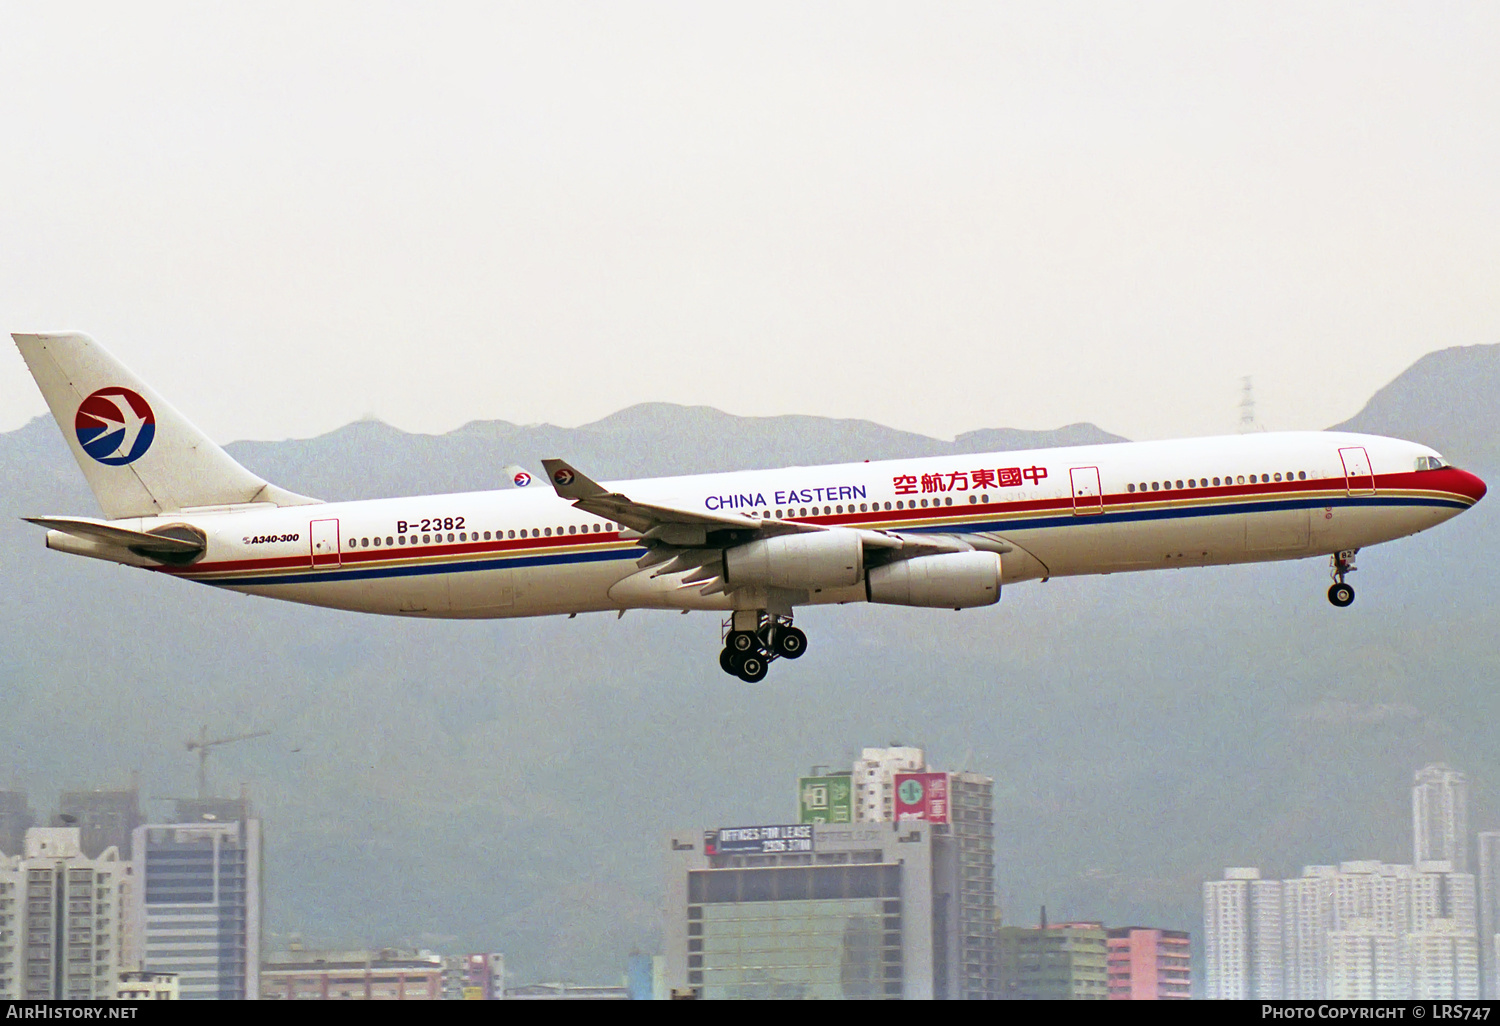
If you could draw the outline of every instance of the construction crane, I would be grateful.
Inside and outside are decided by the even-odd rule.
[[[186,749],[190,752],[197,750],[199,759],[198,774],[198,793],[200,801],[208,799],[207,778],[207,760],[210,749],[216,747],[236,742],[270,735],[270,731],[261,731],[213,739],[209,739],[206,724],[200,728],[200,736],[196,739],[186,740]]]

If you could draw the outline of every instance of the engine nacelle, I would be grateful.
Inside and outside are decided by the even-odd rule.
[[[755,541],[726,550],[724,557],[725,581],[731,587],[758,585],[789,589],[821,589],[853,586],[859,582],[863,564],[863,545],[858,533],[846,528],[811,533],[784,535]]]
[[[926,556],[900,561],[872,569],[867,573],[867,592],[870,602],[925,607],[960,608],[988,605],[998,601],[1001,593],[1001,561],[998,553],[972,551]]]

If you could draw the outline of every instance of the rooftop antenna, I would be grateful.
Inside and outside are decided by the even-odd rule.
[[[1253,384],[1251,375],[1242,377],[1239,423],[1239,433],[1250,433],[1258,430],[1255,419],[1255,402],[1253,392]]]
[[[209,796],[207,786],[207,760],[210,749],[218,746],[269,735],[270,731],[259,731],[209,740],[206,725],[200,728],[199,738],[186,740],[185,746],[188,751],[197,751],[199,759],[198,776],[198,798],[205,801]]]

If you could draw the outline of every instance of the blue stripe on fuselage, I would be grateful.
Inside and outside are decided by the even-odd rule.
[[[997,531],[1003,532],[1106,523],[1110,524],[1342,506],[1420,506],[1465,510],[1472,504],[1454,499],[1366,496],[1349,496],[1248,502],[1220,505],[1080,514],[1069,512],[1042,516],[927,526],[898,527],[891,530],[913,533],[957,534]],[[635,547],[592,552],[461,560],[407,566],[351,568],[292,572],[251,577],[196,578],[202,583],[224,586],[255,586],[285,584],[306,584],[460,573],[509,568],[563,565],[639,558],[643,548]]]

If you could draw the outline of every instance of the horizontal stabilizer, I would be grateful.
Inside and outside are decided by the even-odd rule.
[[[180,529],[181,537],[132,530],[85,518],[61,517],[27,517],[26,521],[48,529],[71,535],[142,552],[178,555],[189,555],[201,552],[206,548],[204,540],[190,538],[186,529]]]

